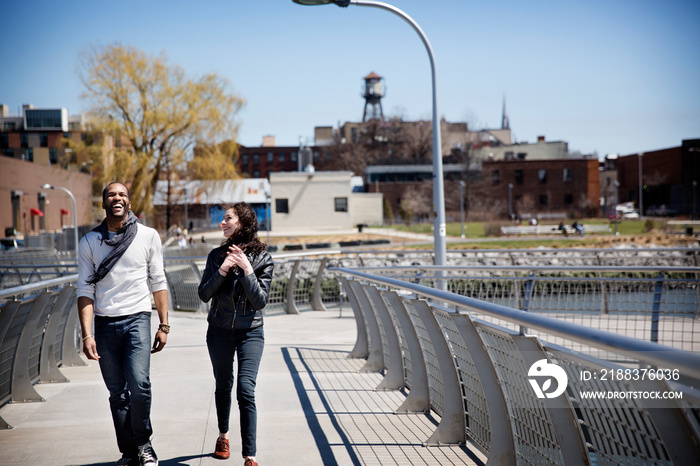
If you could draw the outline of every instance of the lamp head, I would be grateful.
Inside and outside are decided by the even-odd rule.
[[[329,4],[333,3],[341,7],[346,7],[350,4],[350,0],[293,0],[293,2],[302,5],[312,6],[319,5]]]
[[[53,189],[53,186],[50,184],[46,183],[41,186],[42,189]]]

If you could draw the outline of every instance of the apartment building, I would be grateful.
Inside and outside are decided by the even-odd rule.
[[[90,164],[80,165],[74,155],[67,141],[92,143],[92,135],[85,130],[82,116],[70,117],[65,108],[43,109],[28,105],[23,105],[20,115],[11,115],[8,106],[0,104],[0,226],[4,235],[21,234],[25,235],[50,230],[59,230],[64,226],[73,224],[73,211],[72,202],[68,195],[58,190],[47,190],[40,187],[45,184],[64,187],[72,193],[76,200],[79,226],[92,224],[92,211]]]

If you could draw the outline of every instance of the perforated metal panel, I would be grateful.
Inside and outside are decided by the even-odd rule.
[[[602,392],[607,393],[627,393],[637,390],[631,381],[603,380],[600,375],[583,381],[580,373],[587,371],[592,374],[601,374],[601,369],[625,369],[625,367],[608,364],[603,366],[560,351],[549,349],[550,359],[566,371],[568,378],[567,392],[581,421],[580,424],[589,447],[589,454],[593,464],[610,465],[672,465],[669,454],[651,417],[641,398],[607,399],[582,397],[582,393]]]
[[[367,293],[368,300],[372,309],[371,310],[374,314],[377,324],[381,341],[381,346],[383,355],[383,359],[385,363],[390,360],[390,356],[389,339],[387,333],[388,329],[385,328],[384,321],[380,315],[381,310],[376,306],[378,306],[367,292],[365,289],[365,293]],[[363,291],[366,285],[362,287]]]
[[[477,329],[494,364],[495,369],[501,382],[506,399],[515,438],[515,447],[518,464],[529,465],[554,464],[563,464],[563,456],[557,440],[553,423],[544,403],[533,395],[532,388],[527,382],[528,368],[520,352],[509,334],[478,324]]]
[[[444,389],[442,376],[436,354],[426,329],[419,315],[410,300],[405,300],[404,302],[419,339],[425,361],[430,395],[430,401],[431,409],[441,416],[444,410]]]
[[[54,359],[57,364],[61,364],[63,359],[63,335],[65,334],[65,330],[70,309],[76,305],[76,299],[77,291],[74,286],[70,286],[70,296],[66,298],[66,304],[67,308],[63,310],[66,318],[59,320],[56,326],[56,339],[57,343],[54,348]]]
[[[274,267],[270,290],[267,304],[263,312],[268,314],[284,312],[285,306],[285,301],[287,294],[288,281],[293,267],[293,262],[286,261],[276,261]]]
[[[410,390],[410,382],[412,379],[412,369],[413,365],[411,357],[403,327],[400,324],[396,315],[396,311],[384,293],[382,293],[382,298],[388,310],[397,333],[401,350],[401,354],[403,365],[404,377],[404,381]]]
[[[311,308],[311,300],[314,282],[321,260],[300,260],[295,279],[294,298],[295,303],[300,310]]]
[[[32,298],[21,302],[16,310],[13,318],[10,322],[4,337],[0,343],[0,401],[10,395],[11,391],[13,364],[19,340],[25,324],[36,299]]]
[[[30,379],[34,380],[39,377],[40,363],[41,347],[44,337],[49,315],[53,308],[58,297],[58,293],[52,293],[49,297],[47,303],[42,311],[38,320],[32,336],[31,343],[29,347],[28,360],[28,371]],[[33,329],[27,329],[30,331]]]
[[[193,265],[166,265],[164,269],[172,295],[173,302],[172,305],[176,310],[186,310],[195,311],[199,309],[202,304],[198,294],[198,289],[200,282],[200,277]]]
[[[476,366],[459,331],[449,313],[433,308],[435,316],[447,340],[455,360],[461,384],[464,401],[464,409],[466,414],[467,434],[470,439],[487,451],[491,450],[491,432],[489,416],[484,390],[479,378]]]

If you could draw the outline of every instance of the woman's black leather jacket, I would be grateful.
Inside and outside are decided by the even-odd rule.
[[[225,258],[228,247],[223,245],[210,252],[198,291],[200,299],[205,302],[212,300],[207,320],[210,324],[220,328],[233,329],[250,329],[263,325],[263,319],[262,310],[267,303],[274,266],[271,256],[266,250],[257,255],[247,255],[254,270],[253,274],[244,277],[242,272],[239,268],[235,273],[232,268],[226,276],[221,275],[218,270]]]

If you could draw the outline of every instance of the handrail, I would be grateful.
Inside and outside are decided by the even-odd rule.
[[[496,304],[486,302],[421,285],[409,283],[391,278],[374,275],[353,269],[333,267],[327,270],[355,276],[368,281],[407,290],[433,299],[494,317],[508,320],[526,327],[541,330],[560,337],[606,350],[627,355],[644,362],[661,367],[679,369],[689,376],[700,379],[700,354],[690,352],[605,331],[522,311]]]
[[[639,267],[619,266],[569,266],[563,265],[541,266],[530,266],[526,265],[516,266],[507,266],[503,265],[489,266],[443,266],[421,265],[399,266],[392,265],[388,266],[371,266],[357,267],[352,269],[371,271],[391,270],[402,271],[400,270],[453,271],[482,270],[491,271],[495,270],[516,271],[566,271],[585,272],[589,271],[594,272],[672,272],[695,273],[700,272],[699,267],[668,266],[662,267],[638,266]]]
[[[658,248],[580,248],[540,248],[534,249],[530,248],[508,249],[447,249],[448,256],[456,254],[468,254],[472,255],[483,254],[500,254],[504,255],[525,253],[538,256],[555,253],[575,253],[579,256],[594,256],[599,253],[610,253],[615,256],[623,256],[631,254],[650,252],[674,252],[700,254],[700,247],[660,247]],[[359,249],[336,248],[332,249],[306,250],[294,252],[271,253],[274,259],[287,259],[297,257],[327,255],[398,254],[413,254],[432,255],[434,251],[426,249]],[[205,259],[207,256],[169,256],[165,255],[164,260],[198,260]]]
[[[661,247],[657,248],[534,248],[502,249],[448,249],[448,254],[455,253],[501,253],[506,254],[515,252],[518,253],[534,253],[569,252],[584,253],[613,252],[617,253],[638,252],[672,252],[670,251],[700,253],[700,247]],[[434,251],[427,249],[403,249],[399,250],[395,249],[384,249],[380,250],[369,249],[363,250],[355,249],[351,251],[342,251],[345,253],[355,254],[368,253],[374,254],[391,253],[421,253],[432,254]]]
[[[29,268],[27,269],[36,268],[56,268],[60,267],[65,268],[76,268],[77,264],[74,262],[67,263],[58,262],[54,263],[30,264],[6,264],[0,263],[0,269],[20,269]]]
[[[77,274],[61,277],[30,284],[22,285],[16,287],[0,290],[0,299],[16,296],[35,291],[43,290],[55,286],[77,281],[79,275]]]

